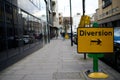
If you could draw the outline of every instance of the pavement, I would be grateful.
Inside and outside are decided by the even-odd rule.
[[[87,70],[91,70],[93,67],[93,61],[92,59],[87,57],[86,61],[85,59],[84,61],[84,55],[82,54],[78,54],[77,51],[77,47],[75,44],[72,46],[71,47],[71,43],[69,39],[68,40],[64,40],[61,38],[57,38],[59,39],[54,39],[49,42],[51,43],[46,44],[44,47],[31,54],[14,64],[0,72],[0,80],[119,80],[120,76],[120,73],[119,73],[104,63],[100,61],[99,62],[99,69],[103,70],[103,71],[109,75],[109,77],[105,79],[93,79],[88,77],[85,73]]]

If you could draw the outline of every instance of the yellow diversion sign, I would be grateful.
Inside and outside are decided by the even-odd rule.
[[[91,28],[85,27],[87,28],[78,28],[77,33],[78,38],[78,42],[77,49],[78,53],[86,52],[89,53],[104,53],[113,52],[113,45],[114,47],[113,42],[113,34],[114,36],[113,28]]]

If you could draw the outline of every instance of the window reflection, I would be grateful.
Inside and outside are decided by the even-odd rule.
[[[29,40],[29,35],[28,26],[29,28],[28,23],[28,14],[23,11],[22,10],[22,15],[23,27],[23,39],[24,45],[30,44],[29,43],[30,38]]]
[[[23,21],[22,19],[23,23],[23,37],[24,45],[31,44],[36,43],[34,42],[39,42],[42,38],[42,25],[40,21],[41,20],[31,15],[26,13],[27,12],[22,11],[22,17]]]
[[[41,8],[40,4],[40,0],[28,0],[39,9]]]
[[[42,28],[45,26],[41,25],[44,23],[38,18],[34,16],[36,15],[31,14],[29,10],[27,10],[25,11],[16,5],[14,5],[11,3],[14,2],[16,4],[15,2],[19,0],[1,0],[0,1],[0,65],[2,61],[8,61],[6,60],[11,59],[19,56],[19,54],[23,54],[23,50],[31,49],[31,47],[35,47],[38,43],[41,47],[41,42],[43,34],[42,33]],[[29,0],[24,0],[27,1]],[[18,1],[22,1],[20,0]]]
[[[4,20],[4,16],[3,18],[4,14],[4,8],[2,4],[0,4],[0,53],[4,51],[6,49],[5,40],[5,33]]]
[[[8,45],[8,49],[10,49],[16,47],[12,44],[14,44],[14,30],[13,23],[12,12],[12,8],[9,3],[6,3],[5,6],[6,7],[5,10],[6,15],[6,19],[7,33],[7,39]]]
[[[19,8],[19,10],[17,6],[13,5],[10,3],[6,1],[5,1],[4,5],[0,0],[0,53],[5,51],[9,51],[8,56],[9,57],[13,56],[19,53],[19,48],[22,47],[26,49],[30,49],[29,48],[31,44],[35,44],[41,41],[43,36],[42,31],[42,24],[41,20],[27,12]]]

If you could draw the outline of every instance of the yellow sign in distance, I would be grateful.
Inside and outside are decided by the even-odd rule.
[[[113,52],[113,34],[114,36],[113,28],[96,28],[90,27],[86,27],[84,28],[78,28],[77,30],[78,42],[77,49],[78,53],[106,53]]]

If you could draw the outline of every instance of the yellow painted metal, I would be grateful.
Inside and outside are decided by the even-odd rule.
[[[90,23],[90,17],[86,15],[85,16],[85,25],[89,25]]]
[[[86,15],[82,15],[84,16],[81,16],[80,22],[78,26],[79,27],[85,27],[86,25],[90,25],[90,17]]]
[[[113,34],[113,28],[78,28],[77,35],[78,33],[78,44],[77,49],[78,47],[77,51],[78,49],[78,53],[87,53],[85,52],[90,53],[104,53],[105,52],[106,53],[113,52],[113,36],[114,32]]]
[[[97,78],[95,79],[99,78],[97,79],[103,79],[108,78],[108,74],[101,72],[95,72],[91,73],[87,76],[91,78]]]
[[[65,39],[69,39],[69,35],[66,33],[65,35]]]

